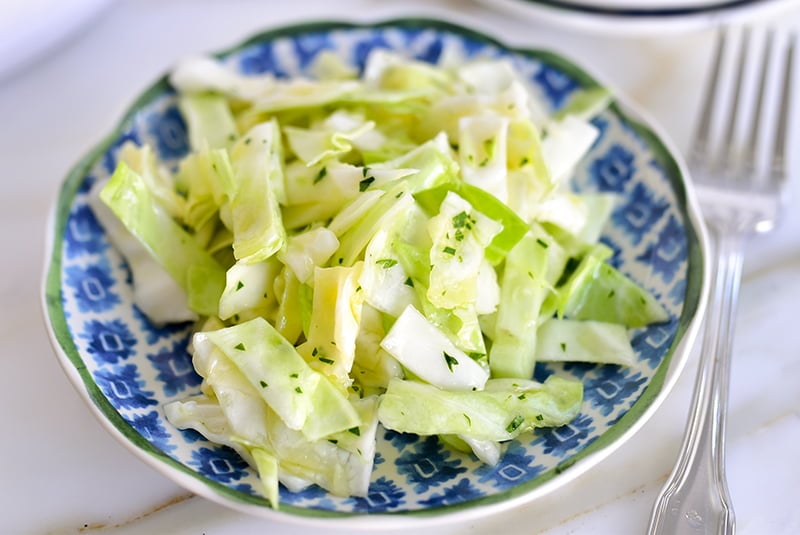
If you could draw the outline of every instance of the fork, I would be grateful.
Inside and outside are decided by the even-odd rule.
[[[712,267],[710,300],[706,318],[699,365],[690,414],[677,463],[654,505],[649,524],[649,534],[734,534],[735,520],[725,474],[725,431],[734,322],[742,270],[744,246],[752,234],[772,230],[778,219],[786,178],[785,156],[794,50],[794,38],[790,39],[778,74],[782,77],[778,90],[778,106],[771,146],[766,152],[767,166],[759,165],[759,148],[769,144],[763,133],[764,105],[771,62],[776,60],[774,32],[767,33],[763,52],[760,56],[760,81],[755,92],[751,122],[742,146],[737,144],[737,125],[742,124],[744,101],[742,90],[751,39],[751,30],[744,28],[735,59],[731,102],[721,111],[716,106],[725,51],[730,42],[729,29],[720,30],[714,55],[711,77],[703,102],[700,118],[688,159],[700,204],[716,255],[716,264]],[[719,117],[722,129],[721,140],[714,127]]]

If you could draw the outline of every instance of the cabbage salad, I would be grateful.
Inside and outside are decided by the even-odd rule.
[[[203,392],[164,406],[167,419],[179,429],[195,429],[211,441],[232,448],[259,472],[265,497],[277,508],[280,483],[293,492],[315,483],[336,496],[367,495],[379,428],[433,436],[492,465],[500,460],[506,442],[537,427],[565,425],[579,413],[583,395],[582,383],[553,376],[540,383],[532,379],[536,361],[575,361],[629,365],[635,358],[627,330],[668,319],[655,298],[606,262],[613,252],[598,240],[615,202],[611,194],[575,194],[570,187],[571,173],[599,135],[589,120],[611,100],[604,89],[579,90],[559,113],[548,117],[525,81],[505,59],[483,59],[466,62],[446,57],[436,66],[377,49],[360,74],[329,52],[320,53],[305,79],[241,74],[210,58],[189,58],[170,74],[192,151],[168,170],[149,145],[124,144],[114,174],[92,191],[92,207],[132,271],[135,305],[155,323],[195,321],[190,350]]]

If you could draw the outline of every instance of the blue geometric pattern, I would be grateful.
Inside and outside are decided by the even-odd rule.
[[[562,459],[569,453],[581,447],[585,447],[587,441],[595,429],[593,418],[587,414],[581,413],[571,423],[555,428],[542,429],[540,433],[540,437],[533,443],[542,444],[544,453]]]
[[[558,109],[565,104],[565,103],[575,90],[579,89],[577,82],[564,72],[546,64],[542,64],[538,72],[534,77],[535,82],[539,84],[543,91],[544,95],[551,105],[553,109]]]
[[[158,403],[153,397],[154,392],[144,389],[145,382],[140,380],[137,366],[131,364],[123,366],[99,370],[94,373],[94,377],[97,384],[112,404],[121,409],[134,409],[157,405]]]
[[[159,113],[151,115],[147,120],[148,133],[156,150],[157,158],[162,161],[178,160],[187,154],[189,149],[185,122],[176,105],[171,105]]]
[[[638,400],[663,362],[675,340],[687,285],[689,237],[672,183],[680,180],[653,163],[654,151],[613,107],[593,120],[601,134],[587,158],[577,168],[573,185],[577,191],[612,192],[620,196],[602,240],[613,249],[612,264],[655,293],[670,313],[670,322],[633,331],[632,338],[637,364],[628,368],[571,363],[537,363],[535,378],[542,380],[553,373],[583,381],[586,399],[580,415],[569,425],[526,433],[504,445],[505,451],[498,465],[488,466],[471,455],[455,452],[433,437],[426,438],[379,429],[372,479],[367,497],[336,497],[315,485],[296,493],[280,488],[281,501],[288,507],[350,513],[410,512],[471,503],[486,497],[495,497],[518,487],[535,488],[543,475],[551,475],[609,430]],[[168,89],[140,109],[94,164],[72,198],[61,238],[61,277],[64,317],[84,366],[109,404],[130,427],[146,441],[204,479],[225,485],[233,492],[259,497],[257,473],[231,449],[211,444],[195,431],[179,431],[165,420],[163,404],[201,390],[187,350],[189,325],[153,325],[132,303],[131,274],[121,257],[110,245],[87,200],[90,185],[112,174],[120,147],[127,141],[154,146],[158,157],[171,164],[188,152],[186,125],[179,114],[174,93]],[[507,51],[487,41],[449,29],[424,29],[400,24],[383,28],[353,29],[311,29],[242,47],[226,58],[228,64],[248,75],[269,73],[281,77],[307,70],[320,50],[336,50],[348,63],[361,68],[369,52],[376,48],[394,49],[426,61],[455,56],[507,57],[525,73],[533,89],[551,112],[561,107],[581,85],[575,74],[534,55]]]
[[[452,486],[445,488],[443,492],[432,494],[429,499],[421,500],[421,504],[431,507],[439,507],[453,504],[480,497],[483,493],[477,487],[472,484],[468,478],[462,478],[459,482]]]
[[[630,368],[613,365],[606,365],[597,367],[599,373],[592,377],[584,380],[584,396],[585,402],[596,408],[601,415],[608,416],[619,406],[625,403],[646,381],[640,372],[631,372]]]
[[[79,257],[84,255],[101,254],[110,246],[105,239],[104,232],[89,205],[75,205],[67,222],[64,235],[65,256],[70,259]]]
[[[313,34],[308,34],[297,39],[292,42],[294,49],[300,68],[304,69],[308,68],[316,57],[321,51],[329,49],[333,46],[330,40],[330,35],[326,33],[315,33]]]
[[[615,223],[627,232],[633,244],[637,246],[652,228],[654,224],[662,218],[669,206],[667,199],[655,199],[652,192],[643,184],[639,183],[633,187],[628,201],[622,209],[616,211],[612,216]]]
[[[633,178],[637,170],[635,163],[635,155],[629,148],[620,144],[613,144],[605,154],[600,155],[594,159],[590,165],[590,169],[596,184],[598,184],[600,191],[615,192],[620,193],[624,191],[627,185]]]
[[[686,258],[688,245],[682,228],[674,216],[670,215],[667,219],[667,223],[658,234],[658,240],[647,247],[637,259],[650,264],[655,274],[660,275],[665,282],[671,282],[677,274],[681,266],[681,261]]]
[[[287,73],[284,71],[275,55],[273,43],[266,42],[261,44],[250,47],[239,54],[239,69],[243,74],[250,75],[258,75],[268,73],[278,77],[286,77]]]
[[[102,261],[96,264],[85,267],[77,266],[69,266],[65,271],[65,285],[71,287],[80,312],[105,312],[120,302],[120,297],[110,290],[115,283],[106,261]]]
[[[182,339],[173,344],[171,348],[163,350],[156,354],[146,356],[158,373],[156,379],[163,383],[165,395],[172,396],[185,392],[201,383],[201,378],[193,369],[191,357],[186,351],[186,344]]]
[[[135,351],[134,347],[138,342],[126,324],[120,320],[116,319],[108,322],[93,320],[86,323],[81,338],[88,340],[87,352],[92,355],[98,363],[104,363],[115,364],[132,356]]]
[[[399,474],[405,476],[406,483],[418,494],[423,494],[431,488],[442,484],[467,471],[459,458],[451,458],[449,450],[433,435],[420,440],[412,449],[399,456],[395,462]]]
[[[518,440],[513,440],[507,446],[501,463],[494,466],[483,465],[476,469],[476,473],[479,477],[477,483],[484,484],[488,483],[497,490],[506,490],[534,477],[545,470],[545,466],[541,464],[534,464],[535,456],[529,453],[527,448],[522,445]]]
[[[192,459],[189,464],[196,467],[200,473],[213,480],[222,483],[228,483],[237,482],[247,476],[247,471],[248,465],[240,456],[231,449],[226,447],[214,448],[201,447],[192,452]]]
[[[406,503],[405,499],[407,493],[396,482],[384,477],[382,477],[371,483],[367,497],[355,497],[347,499],[346,502],[351,505],[354,512],[374,513],[390,511],[397,509]]]
[[[143,437],[160,450],[169,453],[177,449],[177,446],[171,442],[171,436],[160,416],[156,411],[152,411],[143,415],[135,414],[129,422],[134,429]]]

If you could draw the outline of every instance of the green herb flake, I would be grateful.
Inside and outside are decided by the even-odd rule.
[[[376,261],[376,264],[381,265],[384,269],[388,269],[398,264],[398,261],[394,259],[388,258],[384,258],[386,259],[380,259]]]
[[[455,255],[456,251],[455,248],[448,246],[447,246],[443,248],[442,252],[447,253],[445,254]]]
[[[335,361],[334,360],[327,357],[325,357],[321,356],[320,358],[319,356],[319,361],[324,363],[330,365],[334,364]]]
[[[359,182],[359,191],[362,192],[366,191],[375,180],[375,178],[373,177],[369,177],[364,179]]]
[[[300,386],[299,386],[294,389],[296,393],[300,394],[304,393],[303,392]]]
[[[613,289],[611,289],[608,294],[607,296],[609,299],[614,297],[615,294],[615,290]]]
[[[298,378],[299,376],[299,374],[297,373],[294,373],[290,374],[290,377],[293,378]]]
[[[540,238],[537,238],[536,241],[541,247],[546,249],[550,246],[549,245],[547,242]]]
[[[465,211],[463,211],[453,216],[452,221],[454,228],[461,228],[465,227],[468,223],[470,219],[469,214]]]
[[[529,158],[525,157],[523,157],[520,162],[519,166],[522,167],[523,167],[529,163]]]
[[[521,400],[525,400],[526,398],[526,394],[524,393],[517,395],[517,399]]]
[[[562,352],[566,352],[566,350],[567,346],[565,342],[561,342],[560,345]]]
[[[234,348],[240,351],[245,351],[245,345],[241,342],[234,346]]]
[[[268,386],[268,385],[265,381],[261,380],[260,379],[259,383],[262,388],[267,388]]]
[[[318,354],[319,353],[318,348],[314,347],[312,350],[312,354],[311,352],[312,357],[316,357]]]
[[[341,257],[339,257],[337,261],[339,265],[342,265],[343,264],[343,260],[345,260]]]
[[[253,140],[249,137],[245,139],[244,143],[247,145],[249,145],[252,141]]]
[[[313,181],[313,184],[316,184],[322,180],[327,174],[327,169],[326,167],[322,167],[316,176]]]
[[[506,428],[507,433],[512,433],[516,431],[520,427],[524,421],[524,417],[521,415],[516,415]]]
[[[457,229],[455,233],[454,237],[456,241],[463,241],[464,237],[464,234],[461,229]]]
[[[537,415],[536,415],[535,419],[540,422],[544,420],[544,419],[543,415],[539,414]]]
[[[356,426],[349,429],[348,428],[348,432],[356,436],[360,436],[360,428]]]
[[[454,357],[443,351],[443,356],[450,372],[453,372],[453,366],[457,365],[459,364],[458,360]]]
[[[413,288],[414,287],[414,283],[412,279],[409,277],[405,280],[404,284],[408,286]]]
[[[481,358],[485,357],[485,353],[477,352],[470,352],[468,353],[467,353],[469,357],[475,360],[481,359]]]
[[[338,444],[338,440],[336,439],[328,439],[328,443],[329,441],[330,443],[335,445]]]
[[[236,287],[236,291],[237,291],[241,290],[244,286],[244,283],[240,280],[239,282],[238,280]]]
[[[466,421],[469,426],[473,425],[471,419],[468,414],[464,413],[462,413],[462,414]]]

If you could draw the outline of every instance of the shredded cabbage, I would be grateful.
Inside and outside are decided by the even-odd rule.
[[[203,379],[202,394],[168,404],[163,410],[173,426],[197,430],[211,441],[232,447],[260,474],[265,497],[277,508],[280,484],[293,492],[314,483],[337,495],[366,495],[374,461],[378,426],[423,435],[438,435],[443,442],[493,465],[502,457],[504,443],[536,427],[565,425],[581,410],[582,383],[553,376],[541,383],[532,380],[536,360],[634,364],[629,329],[669,319],[656,297],[607,263],[611,250],[598,241],[615,203],[612,194],[573,194],[569,183],[574,169],[599,134],[589,121],[611,101],[605,89],[583,89],[552,118],[509,61],[489,59],[460,63],[445,55],[441,65],[433,65],[380,49],[369,56],[361,76],[332,53],[322,52],[309,68],[316,78],[277,79],[271,76],[244,76],[209,58],[193,58],[178,65],[170,78],[187,125],[191,151],[172,172],[159,164],[149,146],[125,145],[115,174],[92,195],[92,207],[132,269],[136,305],[155,322],[198,320],[191,346],[194,368]]]

